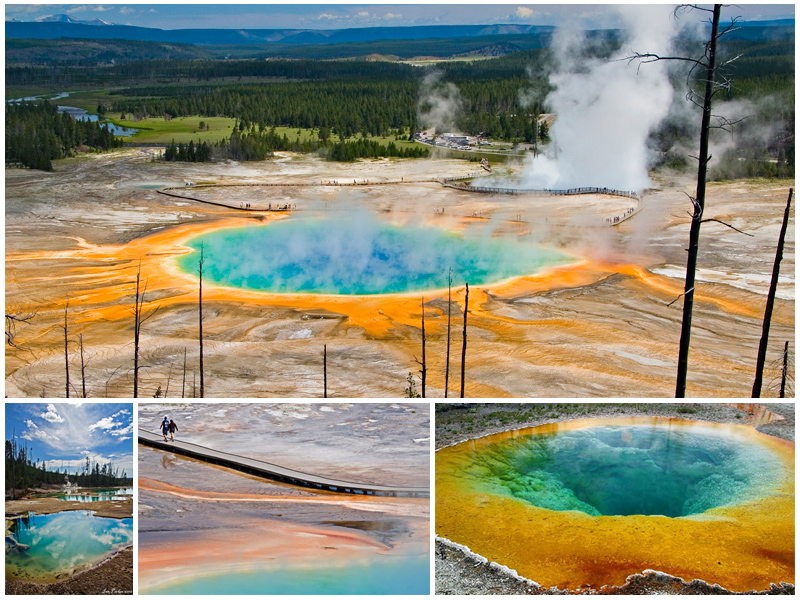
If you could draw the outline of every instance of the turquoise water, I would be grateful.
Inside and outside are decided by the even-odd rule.
[[[123,488],[119,489],[95,490],[79,491],[57,495],[59,499],[70,501],[87,502],[92,502],[108,500],[123,500],[133,494],[133,488]]]
[[[362,595],[369,594],[428,595],[430,591],[430,560],[428,555],[398,558],[378,556],[367,564],[360,563],[344,568],[323,567],[310,569],[294,569],[290,567],[252,572],[237,572],[194,578],[190,580],[174,582],[140,591],[141,594],[260,594],[277,595],[312,594],[316,595],[339,594]]]
[[[53,581],[56,574],[78,572],[133,543],[133,519],[112,519],[93,516],[90,511],[69,511],[48,515],[34,515],[21,519],[7,520],[6,547],[6,576],[35,581]]]
[[[362,213],[348,218],[332,220],[293,218],[263,226],[218,231],[194,238],[188,245],[197,250],[204,245],[204,279],[222,285],[268,292],[287,293],[291,292],[354,295],[397,293],[447,288],[448,268],[453,268],[453,286],[488,284],[514,276],[533,274],[545,267],[575,260],[553,249],[545,249],[533,243],[503,238],[468,238],[433,227],[414,226],[394,227]],[[199,251],[179,257],[178,264],[184,271],[197,274]]]
[[[739,503],[765,494],[784,477],[784,467],[776,455],[754,442],[710,429],[671,428],[662,426],[607,426],[537,435],[529,435],[503,441],[475,453],[463,475],[477,486],[496,494],[509,495],[539,507],[556,511],[577,510],[592,515],[658,515],[677,517],[699,514],[716,507]]]

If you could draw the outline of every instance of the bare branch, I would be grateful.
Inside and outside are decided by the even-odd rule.
[[[30,324],[30,322],[36,315],[36,313],[14,314],[6,313],[5,316],[6,325],[5,329],[5,333],[8,345],[18,349],[23,349],[13,341],[16,335],[16,327],[18,323],[23,323]]]
[[[716,222],[724,225],[738,232],[750,237],[754,237],[753,235],[740,230],[733,226],[717,219],[713,218],[708,218],[710,219],[705,219],[701,221],[701,223],[712,222]]]
[[[672,301],[667,305],[668,307],[675,303],[678,300],[683,296],[687,295],[693,292],[694,291],[694,287],[691,288],[685,292],[680,294]]]

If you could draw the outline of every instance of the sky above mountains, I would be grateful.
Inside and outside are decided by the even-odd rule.
[[[470,25],[510,23],[532,25],[576,26],[583,28],[611,28],[619,26],[617,12],[601,4],[497,4],[489,2],[456,2],[432,4],[278,4],[269,3],[247,4],[196,3],[166,4],[5,4],[5,20],[33,21],[61,13],[82,22],[97,19],[116,24],[165,29],[199,28],[266,29],[296,28],[305,29],[338,29],[362,27],[444,25]],[[749,21],[795,18],[793,4],[752,4],[732,6],[725,9],[724,17],[740,16]]]
[[[5,403],[5,439],[10,440],[13,434],[20,445],[27,444],[32,459],[37,461],[46,460],[48,470],[67,468],[68,472],[73,473],[82,469],[88,455],[92,465],[96,462],[102,465],[107,463],[126,471],[129,476],[133,474],[133,419],[131,403],[100,403],[65,402],[61,403]]]

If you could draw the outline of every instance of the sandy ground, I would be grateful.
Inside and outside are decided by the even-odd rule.
[[[133,500],[129,498],[124,500],[107,500],[85,503],[74,501],[67,501],[56,498],[33,498],[35,499],[5,500],[5,516],[15,516],[32,510],[38,514],[50,514],[63,511],[82,510],[92,510],[98,517],[119,518],[132,518]]]
[[[116,555],[92,568],[76,575],[67,580],[51,584],[40,584],[16,580],[6,580],[5,587],[5,594],[26,595],[71,595],[75,594],[106,595],[133,594],[133,549],[129,547],[123,550]]]
[[[437,449],[494,433],[560,421],[590,417],[637,416],[663,416],[723,423],[749,423],[761,432],[794,441],[795,403],[749,404],[734,405],[689,403],[661,404],[641,403],[619,404],[460,404],[438,404],[435,422]],[[599,589],[560,590],[556,588],[543,588],[527,579],[520,578],[503,566],[486,560],[443,538],[437,538],[435,556],[436,594],[594,594],[733,594],[733,592],[697,580],[688,582],[664,573],[649,571],[630,575],[622,587],[607,586]],[[794,583],[775,584],[768,590],[754,590],[762,594],[794,594]]]
[[[504,236],[527,235],[573,254],[579,264],[483,288],[470,286],[466,397],[640,397],[673,395],[681,314],[681,301],[668,305],[681,293],[688,229],[686,195],[693,190],[690,176],[658,177],[637,214],[617,227],[602,226],[604,220],[631,205],[629,200],[604,196],[550,198],[476,194],[444,187],[429,178],[474,172],[474,164],[452,160],[379,160],[346,165],[286,154],[262,163],[191,165],[150,163],[148,150],[131,150],[59,162],[54,173],[6,169],[6,313],[36,316],[16,326],[16,347],[6,346],[6,393],[8,397],[64,396],[64,311],[67,301],[72,395],[78,395],[80,376],[79,337],[83,335],[87,396],[120,397],[132,394],[134,280],[140,263],[147,291],[141,347],[140,396],[190,396],[198,391],[197,278],[177,270],[174,258],[186,252],[185,240],[210,229],[264,223],[287,215],[243,212],[160,195],[148,187],[193,182],[258,183],[368,180],[371,185],[195,189],[191,193],[237,205],[247,199],[254,207],[291,201],[301,211],[333,212],[362,207],[396,223],[426,223],[454,230],[471,228]],[[359,297],[261,294],[205,285],[204,289],[205,391],[207,397],[320,397],[322,393],[322,346],[328,344],[328,392],[331,397],[398,397],[404,394],[407,373],[420,369],[414,359],[420,355],[419,294]],[[688,397],[746,397],[750,394],[763,312],[789,182],[737,182],[710,186],[705,212],[755,236],[750,238],[713,222],[703,225],[687,390]],[[763,396],[776,396],[783,341],[794,343],[794,224],[791,220],[770,337]],[[447,307],[445,291],[425,295],[429,397],[444,396]],[[454,291],[450,397],[457,395],[464,296],[462,288]]]

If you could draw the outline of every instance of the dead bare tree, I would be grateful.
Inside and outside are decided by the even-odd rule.
[[[418,361],[415,356],[415,361],[420,365],[421,381],[421,397],[426,398],[426,378],[427,374],[426,357],[426,350],[425,321],[424,314],[425,310],[424,303],[424,296],[421,301],[422,316],[421,321],[421,341],[422,361]]]
[[[64,341],[65,363],[66,384],[65,387],[65,397],[70,399],[70,381],[69,368],[68,345],[68,324],[67,320],[69,301],[67,301],[64,311],[64,323],[63,327],[64,331]]]
[[[465,361],[467,345],[467,320],[468,306],[469,288],[467,282],[466,286],[466,290],[464,312],[464,319],[462,341],[461,371],[461,379],[460,398],[464,398],[465,382]]]
[[[780,398],[785,398],[786,385],[788,366],[788,347],[789,343],[787,340],[785,343],[783,355],[783,362],[781,378],[780,394],[779,395]]]
[[[135,320],[134,361],[134,384],[133,397],[138,399],[139,368],[139,353],[141,328],[144,322],[152,317],[158,311],[158,306],[147,316],[143,317],[142,314],[147,286],[147,281],[144,285],[144,289],[140,289],[141,277],[141,261],[140,259],[136,277],[134,313]]]
[[[183,380],[182,387],[181,398],[185,398],[185,394],[186,372],[186,356],[187,350],[185,346],[184,351],[183,373]]]
[[[445,392],[444,397],[447,398],[448,396],[449,368],[450,364],[450,351],[451,329],[451,306],[452,308],[451,299],[452,275],[452,266],[448,273],[448,311],[447,334],[446,359],[445,384]]]
[[[327,398],[327,346],[325,343],[323,354],[323,364],[324,394],[324,398]]]
[[[83,332],[79,335],[81,366],[82,395],[83,399],[87,397],[86,390],[85,367],[84,353],[83,336]]]
[[[778,242],[769,291],[768,294],[762,326],[762,333],[760,341],[757,359],[756,370],[752,393],[752,398],[760,398],[761,392],[764,366],[768,344],[769,332],[774,303],[780,272],[780,266],[783,256],[784,241],[790,215],[790,206],[794,189],[790,188]]]
[[[171,367],[172,369],[171,365],[168,372],[168,377],[166,385],[166,389],[164,393],[164,398],[168,397],[169,387],[170,382],[171,378]]]
[[[675,396],[679,398],[685,397],[687,376],[696,270],[699,247],[699,235],[704,213],[707,169],[711,157],[708,152],[712,116],[717,119],[716,127],[724,129],[735,123],[712,114],[712,100],[717,93],[730,87],[730,82],[723,77],[723,81],[718,84],[716,80],[720,68],[729,64],[739,57],[735,57],[721,65],[717,65],[717,43],[722,36],[736,28],[737,18],[732,19],[730,25],[720,31],[720,17],[722,5],[716,3],[712,10],[695,5],[683,5],[675,9],[674,16],[683,10],[696,10],[711,13],[711,36],[705,47],[704,55],[698,59],[689,57],[665,56],[649,53],[635,53],[626,59],[630,61],[638,60],[640,64],[664,60],[691,62],[692,67],[687,77],[688,92],[687,99],[702,108],[697,184],[695,196],[690,198],[693,208],[689,239],[685,285],[683,295],[684,299]],[[705,89],[701,106],[691,85],[691,79],[697,68],[705,70]]]
[[[204,377],[203,354],[203,338],[202,323],[203,319],[202,308],[202,281],[204,257],[204,246],[201,242],[200,248],[199,269],[199,359],[200,381],[200,397],[204,398]]]

